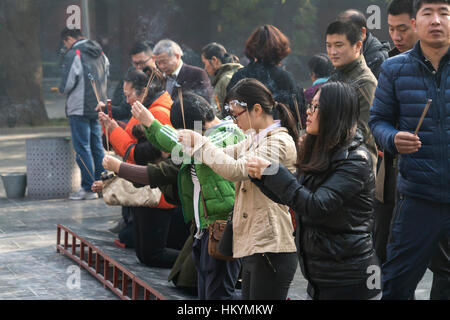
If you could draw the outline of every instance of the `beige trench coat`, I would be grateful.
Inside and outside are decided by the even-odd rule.
[[[279,127],[260,137],[257,141],[252,137],[248,138],[240,143],[223,149],[218,148],[204,138],[195,148],[193,154],[195,159],[207,165],[214,171],[226,179],[235,182],[235,202],[233,220],[233,251],[235,259],[259,253],[281,253],[296,252],[296,247],[294,242],[292,222],[288,207],[274,202],[268,198],[250,181],[246,167],[247,160],[256,155],[266,159],[274,164],[281,163],[294,173],[297,153],[294,141],[285,128]]]

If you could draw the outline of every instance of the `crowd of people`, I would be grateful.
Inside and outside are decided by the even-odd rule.
[[[118,234],[120,244],[135,249],[139,261],[150,267],[171,268],[169,278],[177,287],[195,292],[200,299],[286,300],[298,265],[308,283],[307,294],[311,300],[348,299],[414,299],[415,289],[428,267],[434,272],[430,299],[450,299],[449,237],[450,233],[450,91],[450,0],[392,0],[388,7],[388,26],[394,49],[369,32],[364,14],[353,8],[342,12],[328,26],[324,35],[326,52],[314,55],[308,63],[312,87],[303,90],[292,75],[299,70],[287,70],[281,63],[291,52],[289,39],[276,26],[264,25],[255,29],[245,43],[246,66],[220,43],[210,42],[200,51],[204,69],[183,63],[183,51],[176,42],[165,38],[157,43],[139,42],[130,51],[131,66],[116,88],[109,113],[105,102],[109,61],[98,44],[83,37],[80,30],[66,28],[60,35],[67,49],[62,65],[61,92],[67,94],[67,107],[74,147],[82,174],[81,189],[70,197],[74,200],[95,199],[104,188],[101,172],[110,171],[138,187],[149,186],[162,191],[158,205],[150,207],[122,207],[122,218],[111,231]],[[226,259],[210,255],[212,226],[224,219],[232,229],[232,255]],[[380,270],[381,286],[371,283],[372,270]],[[117,155],[104,154],[111,149]]]

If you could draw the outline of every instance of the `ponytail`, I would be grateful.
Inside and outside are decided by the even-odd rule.
[[[293,139],[297,149],[298,149],[298,144],[299,134],[297,126],[297,123],[289,108],[285,105],[281,103],[276,101],[275,103],[275,107],[278,112],[279,118],[283,127],[287,128],[289,133]]]

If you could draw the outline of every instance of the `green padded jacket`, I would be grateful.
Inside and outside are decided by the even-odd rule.
[[[226,220],[234,205],[235,196],[234,183],[225,179],[214,172],[207,166],[191,159],[184,158],[183,163],[178,174],[178,190],[185,222],[188,223],[194,219],[194,186],[191,175],[191,166],[193,165],[201,187],[201,190],[206,208],[205,212],[202,198],[199,196],[198,207],[200,225],[201,229],[205,229],[216,220]],[[178,143],[177,132],[173,127],[166,125],[163,126],[159,121],[155,120],[150,127],[146,127],[146,135],[148,140],[156,147],[165,152],[173,154],[171,159],[176,160],[183,159],[181,155],[181,145]],[[223,148],[230,145],[236,144],[246,138],[243,132],[231,121],[223,121],[220,124],[208,129],[204,134],[209,140],[217,146]],[[181,157],[178,159],[174,159],[174,155]]]

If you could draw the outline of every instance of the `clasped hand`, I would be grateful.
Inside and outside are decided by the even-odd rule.
[[[254,156],[247,161],[246,165],[248,173],[251,178],[261,179],[262,176],[264,171],[271,163],[265,159],[255,156]]]
[[[98,118],[103,127],[110,133],[115,129],[118,127],[118,123],[113,119],[109,118],[110,117],[103,112],[101,110],[98,115]]]

